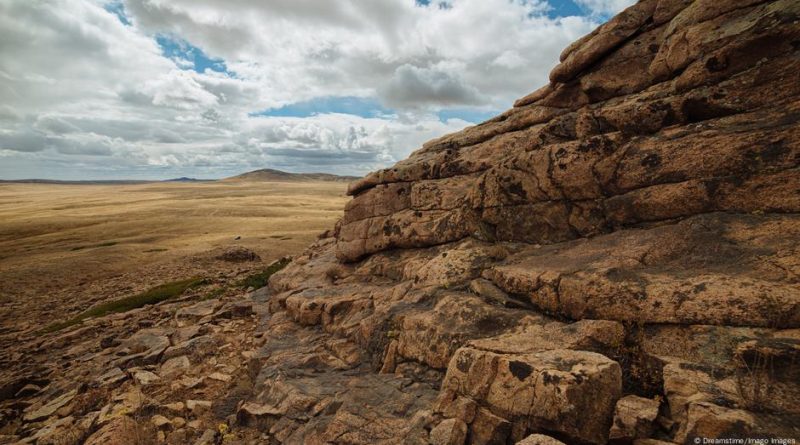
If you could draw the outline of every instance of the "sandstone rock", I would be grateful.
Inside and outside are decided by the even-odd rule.
[[[194,442],[194,445],[213,445],[216,441],[216,432],[213,430],[205,430],[199,439]]]
[[[157,362],[166,348],[170,346],[170,342],[164,331],[159,329],[142,329],[122,342],[120,348],[125,351],[130,353],[116,361],[121,366],[126,367],[153,364]]]
[[[156,416],[152,416],[150,420],[156,428],[161,429],[167,426],[171,426],[172,425],[171,421],[167,418],[163,416],[159,415],[154,415]]]
[[[121,382],[127,379],[128,375],[119,368],[115,367],[100,376],[97,381],[100,386],[113,385]]]
[[[743,212],[797,207],[797,200],[770,175],[796,180],[793,142],[777,157],[759,155],[756,164],[746,160],[747,151],[767,149],[756,140],[781,140],[781,134],[795,134],[787,118],[784,125],[771,125],[783,116],[791,116],[798,85],[791,77],[791,43],[799,31],[790,24],[796,6],[787,1],[733,3],[672,1],[638,2],[564,52],[563,62],[552,73],[554,84],[521,101],[518,107],[485,123],[433,141],[393,167],[369,175],[349,188],[354,198],[336,235],[339,259],[352,261],[385,249],[422,247],[455,241],[469,236],[489,240],[516,240],[551,243],[615,230],[647,221],[663,221],[716,210]],[[758,92],[777,87],[791,91],[782,99],[788,108],[770,116]],[[754,182],[769,181],[772,193],[756,199]],[[703,153],[672,149],[694,144],[703,145]],[[689,66],[675,81],[663,81]],[[700,121],[712,123],[704,128],[690,127]],[[551,106],[559,107],[559,113],[544,112]],[[630,136],[640,134],[652,135],[634,140]],[[719,162],[710,162],[708,156],[719,156]],[[734,177],[751,179],[730,182]]]
[[[615,404],[621,393],[621,370],[617,363],[599,354],[588,352],[556,349],[542,352],[523,354],[501,354],[469,348],[462,348],[453,356],[443,383],[442,390],[469,397],[507,419],[511,419],[526,428],[556,431],[577,441],[602,444],[606,442]],[[484,423],[491,419],[486,411]],[[594,413],[589,419],[584,414],[588,412]],[[492,420],[491,425],[501,425]],[[479,414],[473,422],[478,422]]]
[[[710,438],[748,437],[755,430],[756,420],[751,414],[743,410],[732,409],[723,407],[708,402],[690,403],[688,410],[686,425],[676,435],[675,439],[680,442],[693,441],[697,438]]]
[[[179,309],[176,313],[176,317],[179,319],[199,319],[211,315],[222,305],[218,299],[209,299],[184,308]]]
[[[561,64],[551,71],[550,78],[552,82],[566,82],[571,80],[580,72],[605,55],[611,50],[639,30],[654,13],[657,2],[652,0],[644,0],[630,7],[596,30],[587,41],[581,43],[573,50],[565,51],[566,55]]]
[[[210,335],[201,335],[175,344],[164,351],[162,358],[166,360],[176,357],[183,356],[191,356],[199,360],[215,351],[220,345],[219,340]]]
[[[447,418],[456,418],[468,424],[474,420],[478,406],[474,400],[466,397],[457,396],[454,390],[449,389],[441,392],[438,398],[435,406],[435,410]]]
[[[787,242],[782,233],[772,232],[775,227],[784,227],[790,234],[799,226],[793,217],[776,216],[757,221],[751,216],[705,215],[686,219],[681,223],[638,231],[621,231],[589,240],[527,250],[508,258],[504,263],[487,271],[485,275],[507,292],[528,295],[537,307],[575,319],[594,318],[651,323],[720,324],[744,326],[775,326],[774,307],[786,315],[778,321],[778,326],[794,326],[800,319],[799,293],[794,292],[794,285],[762,273],[768,266],[759,262],[768,260],[761,253],[763,248],[781,249]],[[624,244],[631,253],[629,257],[614,256],[611,251]],[[713,271],[689,267],[693,264],[707,264],[714,260],[715,266]],[[728,246],[729,252],[722,257],[711,249],[722,244]],[[663,271],[688,267],[686,273],[678,275]],[[727,236],[743,240],[724,244]],[[713,257],[699,253],[698,247]],[[740,266],[744,263],[751,265],[745,270]],[[757,233],[760,238],[746,238]],[[727,235],[736,230],[737,235]]]
[[[176,357],[170,358],[161,365],[159,372],[162,376],[175,376],[181,374],[185,372],[191,368],[191,363],[188,358],[184,355]]]
[[[208,376],[209,379],[218,381],[223,382],[227,382],[231,381],[231,376],[227,374],[217,372],[209,375]]]
[[[187,409],[195,415],[197,416],[209,411],[212,405],[212,402],[203,400],[187,400],[186,405]]]
[[[512,298],[506,293],[499,288],[490,281],[483,279],[475,279],[470,282],[470,290],[492,304],[500,305],[500,306],[512,308],[527,308],[531,305],[526,301],[522,301]]]
[[[26,384],[14,394],[14,397],[17,398],[27,397],[36,394],[43,389],[37,385],[33,384]]]
[[[197,336],[202,334],[204,330],[201,326],[197,325],[190,325],[176,329],[173,335],[172,340],[173,344],[179,344],[191,339]]]
[[[430,431],[430,442],[434,445],[463,445],[466,439],[467,433],[467,425],[462,421],[458,419],[448,419],[441,422],[434,428]]]
[[[56,411],[63,407],[72,401],[77,394],[77,390],[71,390],[61,395],[56,398],[45,403],[37,408],[33,409],[36,405],[26,409],[26,413],[23,419],[27,422],[33,422],[45,419],[56,413]]]
[[[237,414],[237,420],[240,424],[252,426],[266,426],[271,424],[275,418],[285,413],[278,408],[272,406],[251,402],[247,402],[242,405]]]
[[[456,349],[469,339],[490,336],[517,325],[524,315],[518,312],[490,306],[475,296],[463,293],[448,292],[436,304],[433,309],[414,312],[404,317],[398,339],[398,354],[403,357],[425,363],[434,368],[445,368]]]
[[[203,378],[196,377],[184,376],[176,382],[179,385],[188,389],[196,388],[202,384],[204,380]]]
[[[251,302],[246,301],[242,302],[235,302],[229,306],[233,317],[239,318],[254,315],[254,304]]]
[[[133,372],[133,380],[138,384],[144,386],[151,384],[160,380],[159,376],[151,372],[144,370],[137,370]]]
[[[186,407],[184,403],[182,402],[175,402],[173,403],[166,404],[161,406],[168,411],[175,414],[183,414],[184,411]]]
[[[527,437],[521,441],[517,442],[516,445],[563,445],[563,443],[549,436],[544,435],[540,434],[534,434]]]
[[[479,408],[476,414],[475,418],[470,426],[469,445],[501,445],[506,443],[511,434],[512,426],[508,420],[495,415],[490,411],[484,408]]]
[[[186,424],[187,423],[185,419],[181,417],[173,417],[170,421],[171,424],[173,428],[178,429],[183,428]]]
[[[545,319],[521,327],[514,332],[470,341],[468,345],[480,349],[501,353],[522,354],[557,349],[569,349],[591,351],[602,353],[615,353],[624,344],[625,328],[618,322],[603,320],[583,320],[573,323],[563,323]]]
[[[87,438],[84,445],[105,445],[109,444],[130,445],[136,445],[148,439],[139,434],[140,432],[137,428],[136,422],[127,416],[121,416],[114,419]],[[154,440],[154,437],[149,440]]]
[[[634,440],[648,438],[652,434],[655,420],[658,415],[659,409],[659,402],[655,400],[631,395],[622,398],[617,402],[611,429],[609,435],[609,440],[613,442],[624,442],[629,443]]]
[[[47,424],[33,435],[36,444],[47,445],[75,445],[79,444],[84,432],[75,424],[75,419],[71,416],[68,417],[61,418]]]

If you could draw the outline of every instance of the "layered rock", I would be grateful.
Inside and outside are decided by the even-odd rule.
[[[695,1],[689,6],[677,0],[648,0],[636,4],[566,51],[561,64],[553,70],[551,85],[518,102],[517,107],[481,125],[431,142],[392,168],[373,173],[349,187],[353,196],[337,234],[337,256],[349,262],[386,249],[430,246],[472,237],[494,241],[550,243],[599,234],[638,224],[660,222],[713,211],[754,212],[796,212],[800,204],[797,193],[798,114],[796,71],[797,3],[792,1]]]
[[[505,444],[548,441],[584,444],[690,442],[696,437],[796,436],[798,380],[796,357],[800,311],[800,11],[796,0],[642,0],[564,50],[548,85],[517,101],[514,108],[484,123],[427,143],[405,160],[353,182],[342,222],[271,281],[271,310],[359,346],[359,362],[383,376],[406,378],[439,391],[431,406],[402,414],[430,432],[431,443]],[[409,444],[421,437],[409,431]]]

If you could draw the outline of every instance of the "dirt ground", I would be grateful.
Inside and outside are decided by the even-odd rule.
[[[222,278],[228,282],[263,268],[278,258],[298,253],[340,217],[345,203],[346,182],[223,182],[159,183],[120,185],[0,184],[0,334],[28,332],[87,309],[96,303],[132,294],[166,282],[194,277]],[[242,246],[257,253],[262,261],[235,263],[218,260],[217,255],[231,246]]]

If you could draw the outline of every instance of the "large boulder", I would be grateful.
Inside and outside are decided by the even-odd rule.
[[[615,404],[621,395],[622,379],[620,366],[615,362],[597,353],[557,349],[534,353],[520,354],[499,354],[495,352],[466,347],[457,351],[450,363],[443,381],[442,392],[456,396],[464,396],[476,401],[494,415],[507,421],[510,426],[508,432],[533,430],[558,432],[576,441],[603,445],[607,440]],[[478,415],[471,425],[472,434],[481,424]]]

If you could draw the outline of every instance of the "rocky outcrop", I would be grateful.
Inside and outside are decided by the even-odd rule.
[[[608,232],[623,227],[717,211],[796,211],[797,85],[794,81],[797,2],[723,2],[697,1],[681,11],[682,1],[640,1],[567,53],[551,78],[559,82],[519,102],[517,107],[479,126],[431,142],[394,167],[371,174],[350,187],[353,197],[336,238],[338,258],[349,261],[392,247],[420,247],[449,242],[470,236],[498,241],[555,242]],[[659,16],[660,25],[652,18],[657,8],[676,16]],[[704,147],[702,155],[685,147]]]
[[[351,200],[339,225],[271,281],[271,311],[359,346],[359,366],[369,364],[378,375],[408,378],[439,393],[431,405],[403,417],[420,421],[434,443],[501,444],[547,440],[581,444],[691,442],[697,437],[767,436],[797,437],[797,408],[798,368],[795,360],[800,322],[800,25],[797,1],[642,0],[565,50],[550,77],[552,83],[517,101],[514,108],[480,125],[430,142],[393,167],[372,173],[350,185]],[[392,441],[377,435],[360,443]],[[409,444],[425,433],[409,432]]]

